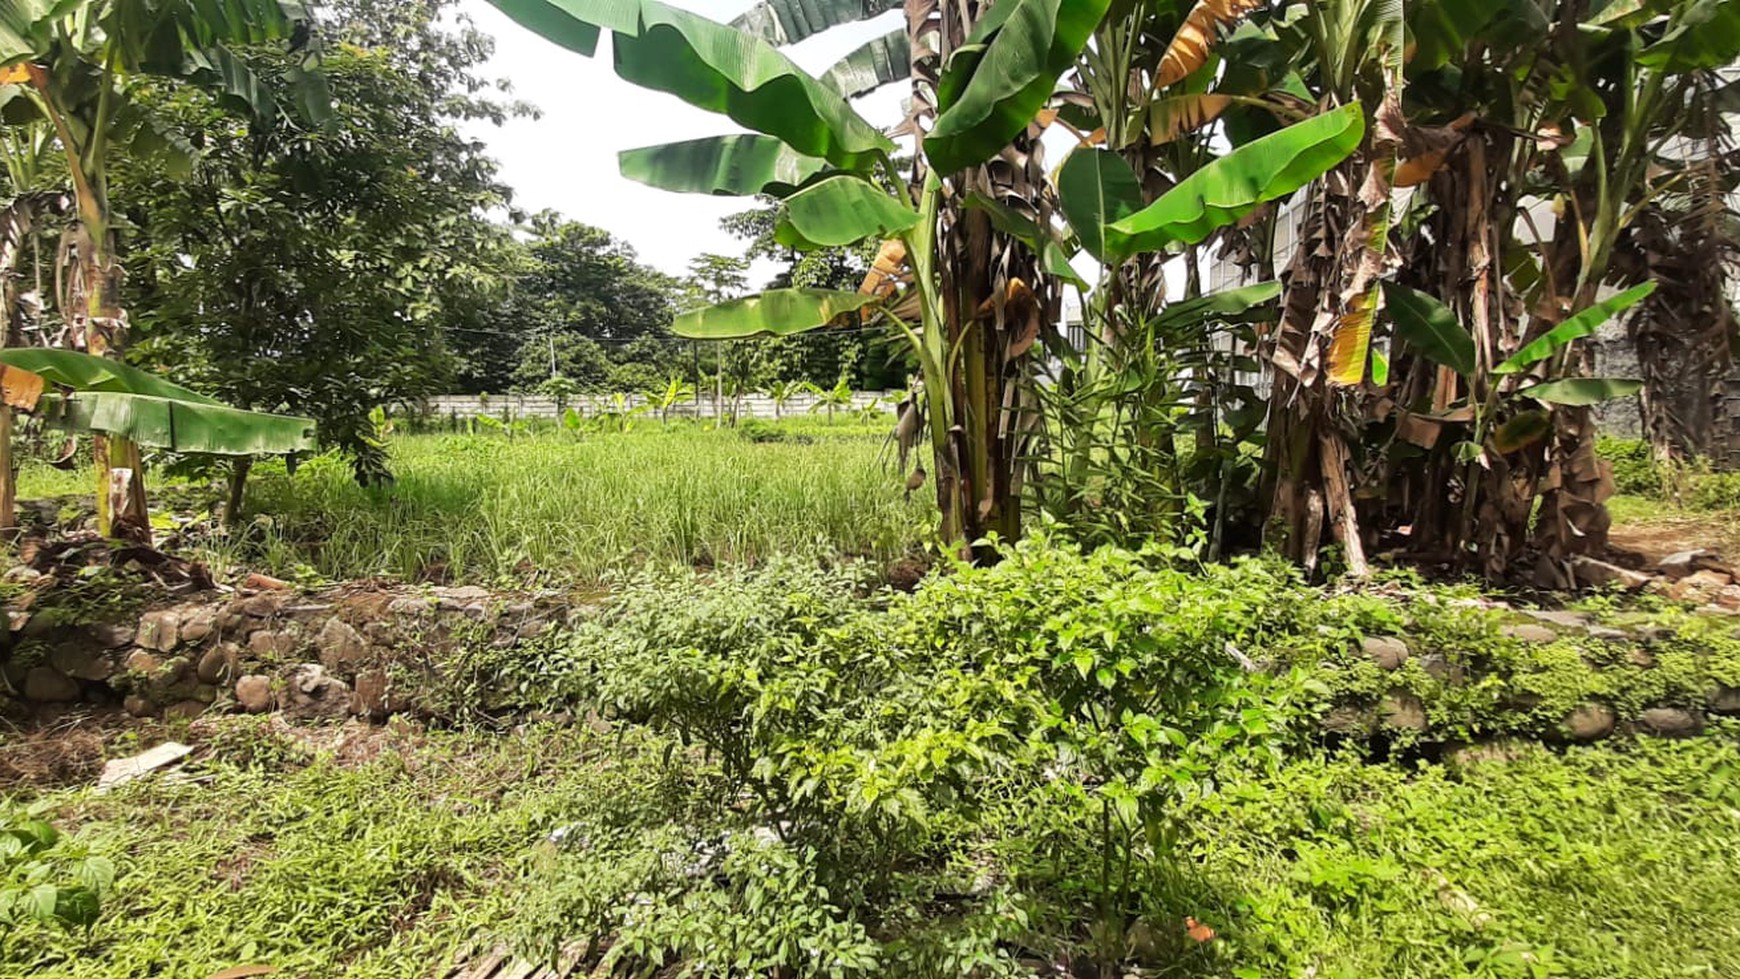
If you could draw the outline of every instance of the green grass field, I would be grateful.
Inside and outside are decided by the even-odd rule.
[[[250,482],[248,512],[254,523],[239,540],[207,539],[208,556],[218,568],[243,566],[289,576],[308,571],[333,580],[375,575],[505,583],[547,578],[593,583],[613,570],[645,562],[707,566],[717,563],[755,563],[776,552],[812,551],[884,561],[900,556],[930,532],[926,493],[906,494],[883,456],[887,424],[803,417],[731,430],[643,421],[626,434],[412,435],[392,438],[391,449],[396,482],[390,489],[370,490],[357,485],[342,459],[326,455],[303,463],[292,477],[280,463],[261,464]],[[21,472],[20,498],[87,495],[95,476],[30,464]]]

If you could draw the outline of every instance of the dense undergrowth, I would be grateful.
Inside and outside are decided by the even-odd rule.
[[[192,975],[258,960],[297,976],[427,976],[466,942],[505,939],[536,955],[576,939],[596,939],[625,974],[933,977],[1050,974],[1176,976],[1684,976],[1740,972],[1740,758],[1734,722],[1713,716],[1704,737],[1547,748],[1563,708],[1593,698],[1628,716],[1645,702],[1694,702],[1711,684],[1740,685],[1740,644],[1720,624],[1668,608],[1590,602],[1603,620],[1656,628],[1650,673],[1630,672],[1578,636],[1529,643],[1503,631],[1514,614],[1481,605],[1474,590],[1395,581],[1354,593],[1306,587],[1291,570],[1253,561],[1186,574],[1125,550],[1077,551],[1030,540],[996,566],[935,576],[910,596],[874,587],[860,565],[788,558],[710,573],[641,571],[617,583],[607,608],[527,649],[467,648],[448,676],[489,677],[546,716],[604,718],[491,732],[379,730],[333,755],[307,749],[292,731],[244,717],[217,726],[190,781],[143,782],[109,795],[52,792],[39,803],[68,834],[66,860],[107,857],[121,870],[90,933],[24,922],[0,953],[0,972],[22,975]],[[1439,732],[1472,739],[1526,735],[1478,757],[1413,751],[1405,729],[1371,740],[1326,738],[1324,711],[1400,685],[1417,692]],[[1361,636],[1391,634],[1486,679],[1456,688],[1409,664],[1382,677],[1357,650]]]

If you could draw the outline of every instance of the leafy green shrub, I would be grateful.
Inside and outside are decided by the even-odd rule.
[[[1740,508],[1740,473],[1728,472],[1710,472],[1697,474],[1690,479],[1683,500],[1685,505],[1696,510],[1729,510]]]
[[[1618,493],[1658,498],[1664,491],[1664,480],[1660,465],[1647,440],[1603,436],[1597,440],[1597,454],[1611,464],[1615,488]]]
[[[100,913],[102,900],[111,888],[117,870],[108,858],[88,855],[65,839],[34,810],[0,811],[0,926],[0,948],[4,948],[7,937],[29,924],[49,924],[88,932]]]

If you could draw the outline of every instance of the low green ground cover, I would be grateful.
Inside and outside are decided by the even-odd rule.
[[[309,751],[262,727],[230,735],[197,767],[201,782],[146,781],[100,797],[80,790],[49,795],[49,811],[71,835],[60,850],[67,863],[97,853],[121,868],[98,922],[87,932],[25,922],[0,942],[0,975],[26,977],[204,976],[239,963],[274,963],[288,977],[428,977],[476,936],[516,936],[534,947],[601,923],[710,975],[771,974],[766,962],[790,962],[793,975],[952,976],[1027,971],[1094,943],[1077,896],[1098,864],[1086,853],[1021,853],[1036,840],[1085,833],[1082,814],[1064,804],[996,806],[958,866],[904,866],[881,906],[851,906],[817,880],[816,854],[806,843],[757,838],[705,768],[665,765],[666,740],[635,729],[598,735],[581,726],[500,734],[439,732],[389,739],[365,760]],[[1170,858],[1149,868],[1124,944],[1150,975],[1395,977],[1740,975],[1740,757],[1730,736],[1553,751],[1531,746],[1466,769],[1373,765],[1358,757],[1316,754],[1226,780],[1215,794],[1183,808]],[[730,953],[764,966],[731,971],[717,957]],[[1186,916],[1216,932],[1202,943],[1187,935]],[[718,858],[720,841],[748,841]]]
[[[279,965],[291,976],[425,976],[469,941],[510,940],[533,955],[576,939],[600,939],[614,968],[637,975],[934,976],[1054,975],[1407,977],[1668,976],[1740,974],[1740,724],[1712,714],[1703,735],[1682,740],[1617,739],[1587,748],[1510,741],[1479,754],[1434,754],[1323,735],[1322,713],[1375,682],[1349,652],[1363,635],[1405,634],[1418,653],[1456,651],[1461,665],[1488,665],[1493,680],[1427,702],[1457,735],[1546,734],[1531,711],[1497,713],[1516,693],[1604,700],[1625,711],[1646,681],[1690,700],[1708,683],[1735,681],[1733,640],[1707,621],[1668,609],[1590,604],[1604,619],[1658,627],[1655,673],[1600,687],[1577,639],[1523,645],[1501,629],[1515,614],[1480,606],[1473,591],[1397,581],[1355,593],[1307,587],[1286,569],[1256,562],[1186,574],[1129,551],[1078,552],[1030,541],[997,566],[936,576],[911,596],[876,588],[859,566],[793,557],[708,573],[644,571],[615,583],[609,606],[534,649],[467,651],[462,675],[495,677],[547,720],[502,731],[379,729],[310,749],[307,733],[237,717],[203,731],[193,779],[143,781],[110,794],[52,790],[36,802],[68,836],[46,860],[110,859],[119,872],[90,931],[22,920],[0,951],[4,975],[204,975],[245,961]]]

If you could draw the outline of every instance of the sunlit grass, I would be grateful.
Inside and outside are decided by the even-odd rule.
[[[809,550],[887,560],[922,539],[930,522],[921,495],[908,500],[882,456],[886,425],[803,417],[741,431],[640,421],[630,432],[580,435],[553,432],[510,438],[502,434],[397,436],[390,443],[395,485],[374,491],[357,485],[345,460],[329,454],[303,463],[292,476],[277,461],[259,464],[249,485],[249,531],[209,556],[220,566],[245,565],[287,574],[312,571],[332,580],[384,574],[409,578],[490,581],[552,576],[591,581],[618,567],[644,561],[701,565],[758,561],[778,551]],[[90,495],[95,480],[90,470],[65,472],[32,462],[21,472],[21,498]]]

